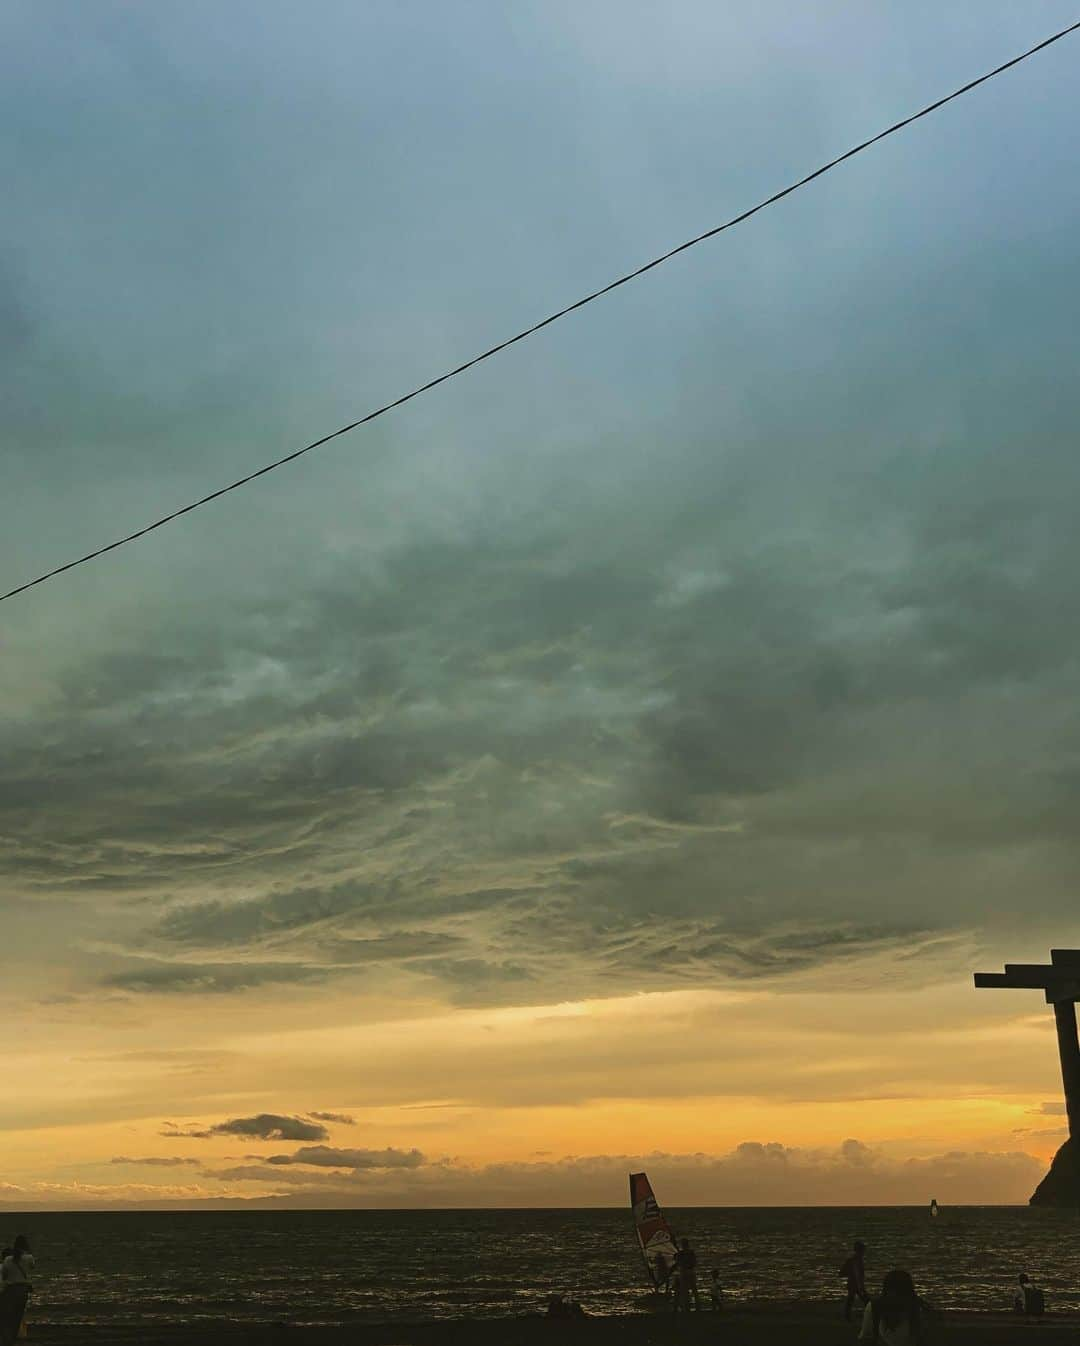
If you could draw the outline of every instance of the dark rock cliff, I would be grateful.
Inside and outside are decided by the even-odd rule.
[[[1040,1183],[1030,1200],[1030,1205],[1064,1208],[1080,1208],[1080,1146],[1070,1137],[1059,1149],[1046,1176]]]

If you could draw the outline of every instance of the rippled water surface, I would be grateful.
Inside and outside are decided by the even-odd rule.
[[[31,1316],[38,1321],[246,1319],[325,1322],[505,1315],[540,1310],[553,1290],[570,1291],[592,1312],[632,1312],[642,1291],[641,1264],[628,1213],[619,1210],[547,1211],[78,1213],[2,1216],[9,1233],[28,1232],[39,1260]],[[835,1297],[843,1287],[836,1271],[853,1237],[865,1239],[870,1287],[893,1265],[907,1266],[928,1299],[944,1308],[1006,1307],[1018,1270],[1029,1270],[1046,1289],[1051,1308],[1080,1309],[1080,1216],[1021,1208],[957,1208],[931,1221],[924,1209],[697,1209],[668,1212],[677,1233],[692,1238],[703,1268],[715,1263],[732,1298]]]

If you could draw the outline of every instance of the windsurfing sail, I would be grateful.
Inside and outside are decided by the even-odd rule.
[[[676,1248],[672,1232],[659,1207],[646,1174],[642,1172],[629,1174],[630,1200],[637,1236],[652,1285],[656,1289],[665,1284],[674,1264]]]

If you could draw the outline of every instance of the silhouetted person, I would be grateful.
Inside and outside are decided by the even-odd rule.
[[[856,1300],[865,1305],[869,1299],[865,1285],[865,1267],[864,1262],[865,1246],[863,1242],[857,1240],[853,1245],[853,1252],[840,1267],[840,1275],[846,1279],[846,1301],[844,1314],[845,1320],[850,1321]]]
[[[865,1309],[858,1341],[881,1343],[885,1346],[917,1346],[925,1341],[925,1322],[930,1315],[916,1293],[912,1278],[906,1270],[896,1269],[885,1276],[881,1295],[870,1300]]]
[[[20,1234],[15,1240],[11,1251],[3,1260],[0,1270],[0,1346],[15,1346],[32,1286],[30,1278],[34,1265],[34,1261],[27,1238]]]
[[[1013,1305],[1015,1313],[1031,1318],[1043,1318],[1045,1311],[1045,1298],[1042,1290],[1035,1285],[1027,1274],[1021,1273],[1018,1277],[1018,1286]]]
[[[678,1279],[676,1294],[676,1311],[689,1311],[690,1296],[693,1296],[695,1310],[700,1311],[700,1303],[696,1273],[696,1255],[687,1238],[683,1238],[675,1255],[675,1269]]]
[[[576,1301],[567,1298],[562,1294],[556,1294],[549,1300],[546,1317],[550,1319],[564,1320],[584,1318],[586,1315],[581,1305]]]
[[[719,1277],[719,1273],[718,1268],[714,1267],[710,1269],[710,1283],[709,1287],[712,1311],[719,1312],[723,1310],[723,1289]]]

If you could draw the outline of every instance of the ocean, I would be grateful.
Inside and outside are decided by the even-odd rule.
[[[567,1291],[593,1313],[632,1313],[645,1285],[628,1210],[519,1211],[253,1211],[0,1214],[6,1239],[27,1232],[38,1260],[29,1321],[141,1323],[219,1321],[339,1323],[513,1315],[543,1310],[550,1293]],[[837,1271],[854,1237],[865,1240],[870,1288],[894,1265],[909,1268],[925,1298],[940,1308],[1007,1308],[1018,1271],[1026,1270],[1047,1290],[1048,1308],[1080,1310],[1080,1215],[1019,1207],[948,1208],[934,1221],[924,1208],[820,1209],[671,1209],[667,1213],[676,1232],[693,1240],[703,1275],[716,1264],[730,1299],[841,1299],[843,1286]]]

